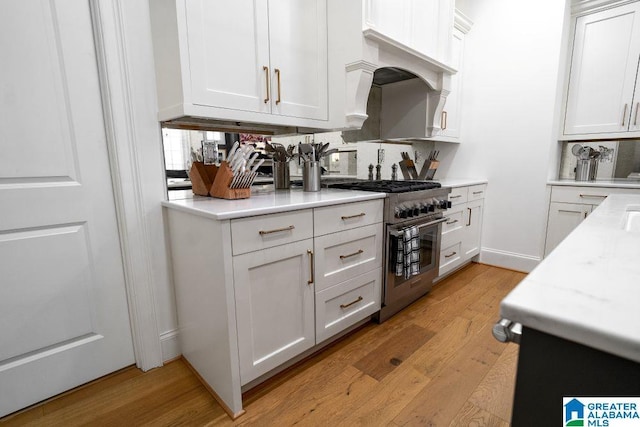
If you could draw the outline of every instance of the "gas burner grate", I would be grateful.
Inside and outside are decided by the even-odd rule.
[[[330,188],[335,188],[356,190],[391,193],[399,193],[426,190],[442,187],[439,182],[429,181],[404,181],[382,180],[375,180],[373,181],[358,181],[338,183],[329,185]]]

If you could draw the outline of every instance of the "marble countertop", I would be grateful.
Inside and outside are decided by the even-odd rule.
[[[502,301],[500,309],[501,316],[525,326],[635,361],[640,363],[640,195],[611,195],[589,216]],[[636,218],[635,230],[626,231],[627,219]]]
[[[435,180],[436,182],[440,182],[443,187],[449,187],[454,188],[468,186],[483,184],[487,184],[489,182],[485,179],[473,178],[446,178],[441,180]]]
[[[577,181],[568,179],[554,180],[548,181],[547,185],[566,186],[596,187],[630,188],[635,188],[640,189],[640,179],[624,179],[614,179],[590,181]]]
[[[230,200],[198,196],[193,196],[162,202],[162,205],[168,208],[175,209],[218,220],[230,219],[282,212],[361,201],[380,199],[387,197],[385,193],[370,192],[324,188],[318,192],[305,192],[300,189],[292,189],[288,191],[274,191],[272,186],[261,188],[252,189],[252,196],[246,199]]]

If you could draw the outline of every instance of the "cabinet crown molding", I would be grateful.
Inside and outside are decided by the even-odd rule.
[[[464,34],[468,33],[473,25],[473,21],[468,17],[457,9],[456,8],[454,16],[454,28],[460,31]]]
[[[602,10],[620,6],[637,2],[637,0],[572,0],[571,7],[571,15],[574,17],[578,15],[586,14],[596,12]]]

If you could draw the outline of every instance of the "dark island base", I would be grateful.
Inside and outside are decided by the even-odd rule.
[[[548,426],[563,425],[563,397],[640,396],[640,364],[629,360],[529,328],[523,327],[519,353],[512,419],[512,427],[531,426]]]

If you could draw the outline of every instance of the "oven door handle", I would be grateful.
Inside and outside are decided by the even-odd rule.
[[[421,224],[417,226],[419,230],[420,229],[426,227],[432,226],[437,224],[442,223],[448,220],[448,218],[444,217],[446,218],[441,218],[427,223]],[[401,231],[389,231],[389,234],[395,237],[402,237],[402,234],[403,235]]]

